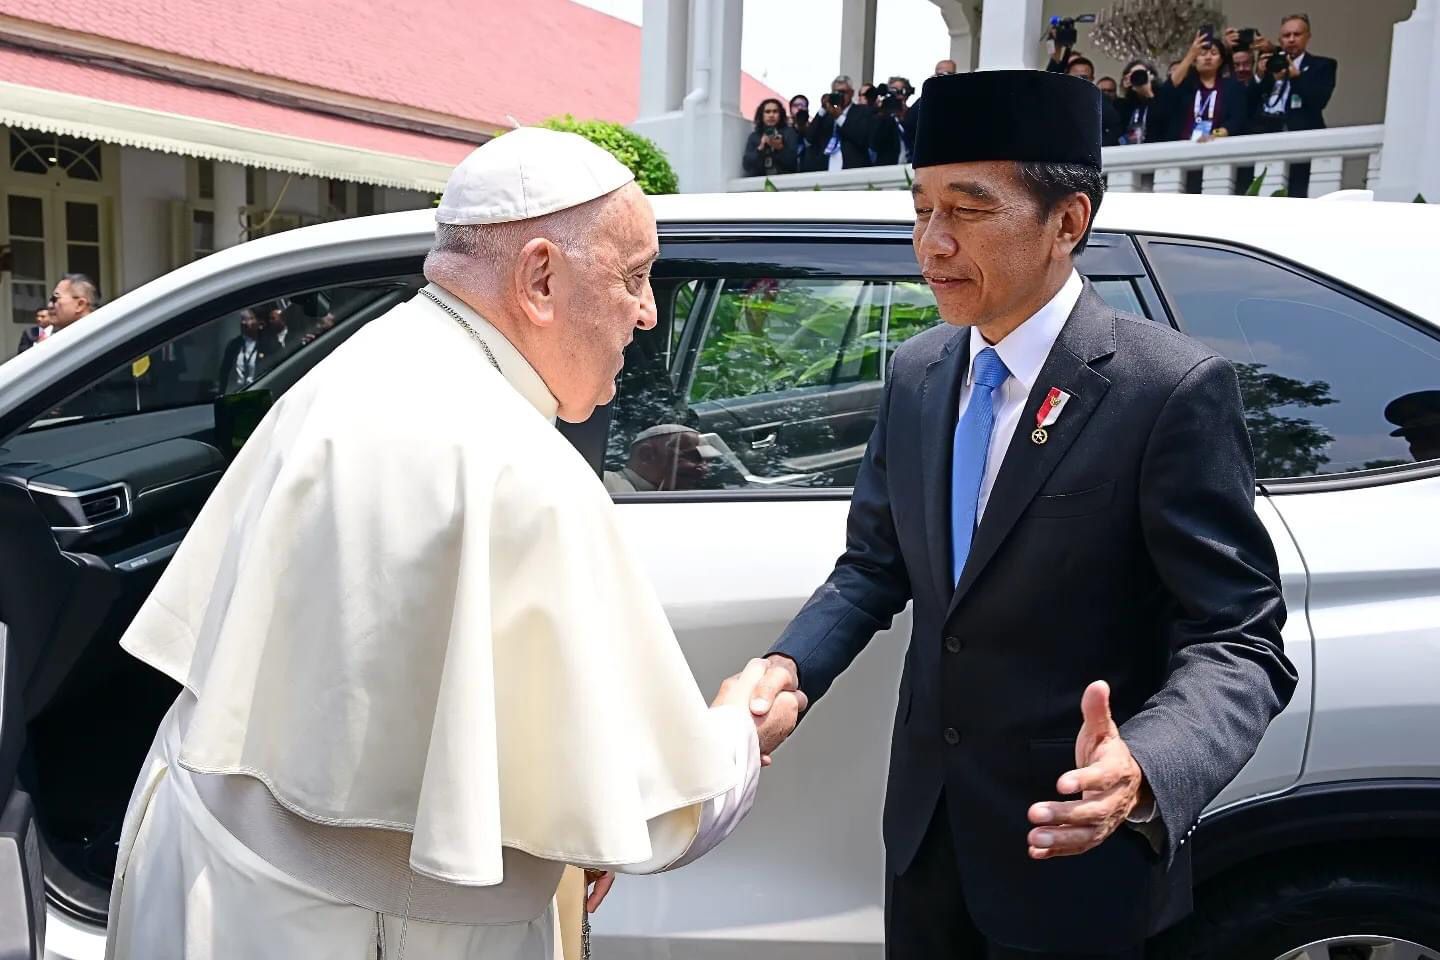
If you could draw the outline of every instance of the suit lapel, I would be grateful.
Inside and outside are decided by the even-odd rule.
[[[1090,366],[1091,362],[1115,352],[1115,316],[1088,283],[1049,355],[1029,395],[999,471],[949,608],[952,614],[1028,506],[1069,449],[1108,390],[1109,381]],[[1071,394],[1058,421],[1047,429],[1048,441],[1039,445],[1030,439],[1035,427],[1035,412],[1053,386]]]
[[[929,548],[929,561],[937,597],[944,599],[952,593],[950,507],[953,443],[963,371],[968,367],[969,339],[968,328],[959,328],[948,340],[940,356],[927,366],[921,392],[922,430],[922,487],[925,496],[924,515],[929,534],[925,539]]]

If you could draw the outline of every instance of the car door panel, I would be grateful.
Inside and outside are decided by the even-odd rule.
[[[793,957],[879,957],[883,929],[884,859],[880,828],[889,743],[910,622],[908,610],[875,639],[818,705],[762,777],[755,809],[731,838],[696,864],[643,881],[621,881],[594,922],[603,952],[629,956],[755,957],[781,947]],[[712,696],[722,680],[765,652],[815,588],[823,582],[844,546],[847,499],[788,499],[767,501],[619,504],[620,522],[654,583],[703,694]]]
[[[1290,703],[1271,723],[1253,757],[1207,809],[1212,811],[1236,802],[1285,789],[1295,784],[1301,775],[1309,733],[1315,672],[1310,623],[1307,617],[1307,576],[1305,564],[1290,531],[1269,497],[1256,496],[1256,510],[1276,550],[1287,617],[1282,636],[1285,652],[1296,668],[1299,678]]]
[[[1440,672],[1440,540],[1437,536],[1436,505],[1440,500],[1440,461],[1422,471],[1331,485],[1300,483],[1271,498],[1301,546],[1312,580],[1308,609],[1315,637],[1315,680],[1313,728],[1301,782],[1305,784],[1357,778],[1440,778],[1433,732],[1440,729],[1440,702],[1434,694]]]

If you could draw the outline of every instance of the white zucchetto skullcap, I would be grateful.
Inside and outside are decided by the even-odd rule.
[[[607,151],[576,134],[526,126],[506,133],[477,148],[452,171],[436,213],[436,223],[456,225],[493,224],[535,218],[581,205],[619,189],[634,180],[634,174]]]

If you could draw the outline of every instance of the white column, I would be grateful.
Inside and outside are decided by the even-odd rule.
[[[1112,171],[1107,176],[1106,193],[1134,193],[1139,191],[1140,181],[1138,173],[1133,171]]]
[[[980,33],[978,17],[972,17],[972,9],[966,5],[974,0],[933,0],[941,11],[951,37],[950,58],[955,61],[959,72],[964,73],[977,69],[980,59]]]
[[[1284,160],[1272,160],[1256,164],[1255,171],[1256,180],[1264,176],[1263,184],[1260,189],[1260,196],[1271,196],[1283,188],[1288,188],[1288,162]]]
[[[857,94],[863,84],[873,82],[877,8],[879,0],[842,0],[840,58],[839,73],[851,77]]]
[[[662,50],[662,57],[683,60],[683,93],[673,108],[657,113],[643,113],[631,128],[654,141],[665,153],[676,170],[682,192],[724,192],[730,179],[741,176],[741,161],[751,122],[739,114],[741,37],[743,25],[743,0],[682,0],[677,4],[667,0],[646,0],[644,31],[656,30],[661,37],[650,39],[650,50]],[[668,91],[673,84],[673,65],[663,69],[642,65],[642,80],[652,68]],[[676,37],[682,9],[687,11],[682,32],[685,43],[678,54]],[[645,100],[647,109],[667,104],[664,96]],[[655,25],[650,22],[652,7],[656,17]]]
[[[1381,162],[1382,156],[1381,152],[1374,152],[1367,156],[1367,167],[1365,189],[1375,190],[1379,189],[1381,177]]]
[[[1184,193],[1184,183],[1185,177],[1183,168],[1178,167],[1162,167],[1155,171],[1153,193]]]
[[[1203,167],[1202,188],[1202,193],[1212,195],[1233,195],[1236,176],[1234,164],[1210,164]]]
[[[639,118],[646,119],[679,110],[684,96],[688,62],[689,0],[645,0],[642,15],[642,37]]]
[[[1311,175],[1308,190],[1308,196],[1313,199],[1342,189],[1344,158],[1337,156],[1316,158],[1311,163]]]
[[[1042,66],[1043,0],[990,0],[983,5],[980,41],[980,69],[1038,68]]]
[[[246,202],[246,168],[237,164],[216,161],[214,165],[214,242],[217,250],[238,244],[242,238],[241,214]]]
[[[1387,97],[1384,141],[1377,199],[1411,201],[1420,193],[1430,202],[1440,201],[1440,0],[1416,0],[1415,11],[1409,19],[1394,26]]]

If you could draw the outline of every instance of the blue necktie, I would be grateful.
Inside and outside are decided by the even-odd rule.
[[[986,348],[976,356],[973,367],[973,379],[969,402],[955,429],[952,468],[952,546],[953,582],[958,583],[969,553],[977,523],[978,504],[995,417],[995,390],[1009,377],[1009,371],[993,348]]]

